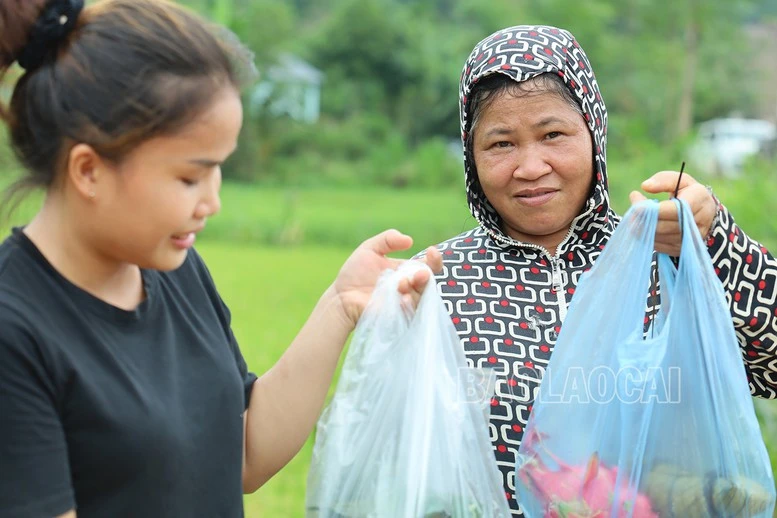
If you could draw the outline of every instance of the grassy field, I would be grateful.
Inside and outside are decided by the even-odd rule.
[[[295,334],[320,295],[329,283],[350,251],[344,248],[309,246],[290,248],[245,246],[222,242],[207,242],[198,248],[208,262],[225,300],[233,312],[233,327],[249,366],[257,373],[265,371],[278,359]],[[256,493],[245,498],[246,514],[247,518],[262,517],[275,517],[302,518],[304,514],[304,500],[307,472],[312,450],[312,439],[309,439],[303,449],[291,463]],[[777,472],[777,401],[758,401],[763,433],[769,447],[775,472]]]
[[[232,307],[234,327],[248,362],[258,373],[270,367],[293,337],[320,294],[333,278],[342,262],[360,240],[387,227],[396,227],[416,237],[416,249],[458,233],[474,224],[457,192],[404,192],[373,190],[322,190],[293,192],[280,189],[254,189],[229,184],[224,190],[224,214],[214,219],[200,250],[208,261],[225,299]],[[287,467],[256,494],[246,497],[247,517],[270,516],[303,517],[304,491],[312,444],[309,440],[302,451]],[[773,402],[758,403],[764,434],[769,442],[773,460],[777,462],[777,405]],[[295,223],[297,239],[280,239],[286,216]],[[270,242],[304,243],[296,246],[252,246],[250,242],[266,240]],[[288,199],[298,206],[293,210],[283,207]],[[765,242],[773,242],[773,236],[767,231]],[[318,242],[331,242],[331,246],[311,245]],[[723,185],[724,192],[734,189]],[[245,282],[247,274],[252,282]]]
[[[464,195],[452,190],[419,190],[397,191],[373,188],[325,188],[309,190],[298,190],[286,188],[260,188],[236,184],[225,184],[222,195],[223,205],[222,213],[210,221],[203,235],[205,239],[243,243],[248,242],[278,245],[321,244],[354,248],[363,240],[388,228],[395,228],[412,235],[419,247],[439,242],[475,226],[474,219],[469,212]]]
[[[463,189],[396,190],[364,187],[302,189],[256,186],[227,183],[222,192],[223,212],[210,221],[203,238],[222,241],[278,245],[323,244],[352,248],[367,237],[388,228],[396,228],[413,236],[418,249],[444,240],[476,225],[467,207]],[[738,179],[697,178],[700,182],[712,185],[716,193],[736,217],[738,223],[751,235],[773,249],[777,246],[777,219],[771,216],[777,208],[777,173],[772,166],[765,165]],[[638,173],[613,175],[610,181],[610,201],[617,212],[624,213],[629,207],[628,194],[650,175]],[[667,199],[665,194],[658,199]]]
[[[199,247],[200,252],[208,263],[222,295],[232,311],[234,331],[249,367],[258,374],[267,370],[280,356],[292,339],[321,294],[332,281],[340,266],[350,252],[343,248],[307,246],[292,249],[268,248],[212,242]],[[246,517],[304,517],[304,491],[312,444],[310,439],[300,454],[280,473],[254,494],[245,498]]]
[[[386,228],[397,228],[413,236],[417,241],[410,253],[454,235],[475,225],[459,191],[396,191],[373,189],[336,189],[296,190],[228,184],[223,189],[223,212],[211,221],[197,248],[208,263],[223,296],[233,313],[233,327],[250,368],[259,374],[267,370],[281,355],[326,287],[333,279],[343,261],[360,241]],[[304,516],[304,499],[307,473],[312,447],[310,439],[298,456],[280,473],[255,494],[245,497],[247,518],[272,517],[296,518]],[[774,209],[775,189],[771,184],[744,185],[740,182],[718,182],[716,187],[746,230],[774,249],[777,244],[777,232],[773,217],[763,218],[763,210]],[[758,402],[764,433],[777,471],[777,403]],[[35,210],[38,199],[32,197],[16,214],[11,223],[25,222]],[[622,211],[627,205],[625,198],[629,186],[622,182],[614,190],[615,207]]]
[[[329,283],[350,251],[344,248],[309,246],[291,248],[269,247],[264,248],[220,242],[206,242],[198,248],[208,262],[225,300],[233,312],[233,327],[248,364],[257,374],[265,371],[278,359],[295,334],[320,295]],[[247,518],[281,516],[291,518],[303,518],[306,479],[312,448],[312,440],[308,440],[301,452],[288,466],[256,493],[245,498]],[[774,468],[777,473],[777,404],[773,401],[758,401],[764,435],[770,448]]]

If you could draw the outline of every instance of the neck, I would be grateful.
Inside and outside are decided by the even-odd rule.
[[[145,296],[140,269],[137,265],[121,262],[100,252],[98,248],[91,244],[88,234],[75,223],[89,219],[64,209],[64,203],[56,195],[48,194],[42,208],[23,231],[36,246],[51,265],[64,277],[73,284],[105,302],[126,310],[135,309]]]

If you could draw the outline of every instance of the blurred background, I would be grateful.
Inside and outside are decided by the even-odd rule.
[[[234,330],[250,368],[260,375],[277,360],[347,256],[362,240],[390,226],[414,236],[413,253],[476,225],[465,204],[457,98],[459,74],[474,44],[492,32],[509,25],[541,23],[569,29],[588,53],[609,111],[608,163],[613,205],[621,213],[628,208],[628,193],[657,170],[678,169],[685,160],[687,173],[712,186],[746,232],[772,250],[777,250],[777,135],[777,3],[773,0],[541,0],[187,0],[181,2],[231,30],[254,52],[256,69],[243,92],[246,117],[238,151],[224,167],[223,213],[212,219],[198,244],[233,315]],[[305,488],[312,438],[293,462],[256,494],[246,497],[246,516],[303,517]],[[764,433],[777,472],[777,402],[756,401]],[[3,137],[0,141],[0,184],[6,184],[19,172]],[[41,196],[31,196],[3,227],[26,222],[37,208]],[[3,100],[11,93],[13,73],[0,86]]]

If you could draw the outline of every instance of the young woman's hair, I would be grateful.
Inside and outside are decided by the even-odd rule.
[[[78,143],[86,143],[107,160],[117,161],[142,142],[157,136],[174,133],[202,113],[220,90],[227,86],[239,87],[243,71],[252,68],[251,55],[227,31],[217,29],[188,10],[165,0],[105,0],[83,8],[83,0],[0,0],[0,81],[16,61],[25,70],[14,87],[9,106],[0,106],[0,115],[7,125],[11,147],[27,174],[8,190],[5,202],[34,187],[50,188],[56,181],[71,148]]]

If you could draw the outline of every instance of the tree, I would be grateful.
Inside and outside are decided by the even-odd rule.
[[[387,0],[343,0],[337,6],[331,17],[324,24],[312,45],[310,56],[312,63],[320,69],[335,72],[326,74],[336,81],[327,83],[326,89],[338,88],[344,83],[351,83],[359,88],[346,87],[350,92],[351,111],[381,109],[390,113],[393,109],[403,87],[409,82],[417,80],[402,58],[411,44],[402,23],[402,6]],[[326,91],[323,111],[328,111]]]

